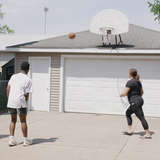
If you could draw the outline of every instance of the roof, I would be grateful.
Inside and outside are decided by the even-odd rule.
[[[80,32],[76,33],[76,38],[72,40],[68,38],[68,35],[66,35],[55,37],[33,42],[21,44],[13,46],[9,46],[8,48],[20,48],[39,49],[81,49],[96,48],[101,49],[101,48],[105,49],[102,46],[102,37],[99,35],[94,34],[88,31],[82,31],[84,32]],[[142,27],[136,25],[130,24],[129,28],[129,32],[121,35],[122,37],[123,43],[124,45],[117,46],[120,48],[127,49],[142,49],[144,50],[149,49],[153,50],[160,49],[160,32]],[[115,39],[112,35],[111,40],[112,44],[115,43]],[[109,48],[111,47],[109,46],[105,46]]]
[[[5,50],[7,46],[12,46],[18,44],[25,43],[33,41],[39,41],[39,40],[48,38],[48,37],[41,35],[23,35],[11,34],[5,35],[7,34],[0,34],[0,51],[5,51]]]

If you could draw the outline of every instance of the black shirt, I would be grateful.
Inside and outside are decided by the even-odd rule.
[[[137,81],[138,84],[141,90],[142,87],[142,83],[139,81]]]
[[[136,80],[134,77],[133,79],[129,80],[126,85],[127,88],[130,88],[130,90],[128,94],[128,99],[129,101],[133,98],[131,97],[140,96],[141,96],[141,92],[142,86],[141,82]]]

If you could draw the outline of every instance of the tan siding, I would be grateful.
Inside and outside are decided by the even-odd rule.
[[[51,82],[50,80],[51,86],[50,100],[50,104],[51,110],[57,110],[59,109],[59,105],[60,89],[60,55],[56,54],[57,55],[52,56],[51,61]]]

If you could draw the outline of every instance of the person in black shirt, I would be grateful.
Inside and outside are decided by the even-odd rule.
[[[143,88],[141,83],[139,79],[139,75],[137,74],[137,70],[135,69],[130,69],[129,74],[129,78],[131,79],[127,82],[125,91],[119,96],[123,97],[127,95],[130,106],[127,110],[126,112],[126,116],[128,124],[128,135],[132,135],[132,119],[131,115],[134,113],[141,122],[146,134],[145,135],[144,137],[147,138],[151,138],[151,137],[148,124],[146,120],[145,121],[144,113],[142,107],[144,102],[142,97],[143,93]]]

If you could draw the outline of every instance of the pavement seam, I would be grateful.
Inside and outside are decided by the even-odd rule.
[[[128,136],[127,139],[122,147],[113,160],[117,160],[124,149],[128,143],[129,139],[133,138],[131,137],[133,136]],[[138,123],[138,120],[133,130],[133,133],[137,127]]]

